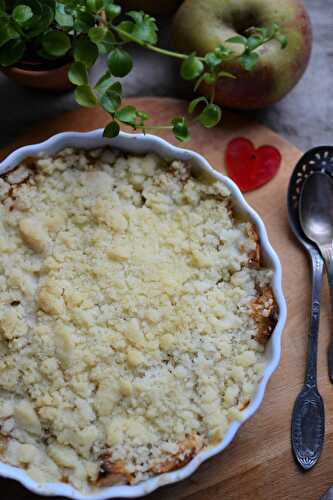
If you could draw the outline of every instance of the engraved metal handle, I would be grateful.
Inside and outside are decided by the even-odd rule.
[[[300,466],[305,470],[312,468],[317,462],[320,456],[324,441],[325,423],[324,408],[323,401],[317,389],[317,355],[320,308],[320,300],[323,271],[323,261],[319,253],[315,251],[311,254],[312,258],[312,299],[310,329],[308,340],[308,346],[307,363],[304,387],[296,399],[292,416],[292,427],[291,432],[292,446],[295,457]]]
[[[332,311],[333,313],[333,250],[332,245],[325,245],[321,246],[321,251],[324,258],[327,274],[330,292],[331,303]],[[328,372],[331,383],[333,383],[333,334],[328,347]]]

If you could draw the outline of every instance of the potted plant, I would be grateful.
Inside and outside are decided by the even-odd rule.
[[[133,64],[132,58],[125,48],[128,43],[135,43],[165,56],[176,58],[181,61],[180,73],[183,79],[195,81],[195,90],[203,81],[213,86],[221,76],[233,78],[234,75],[224,70],[222,65],[226,62],[237,58],[247,71],[252,71],[260,56],[251,56],[257,48],[276,38],[284,48],[286,42],[285,37],[280,33],[278,24],[262,29],[251,28],[242,39],[242,51],[231,49],[233,43],[239,45],[239,37],[232,37],[212,51],[202,56],[166,50],[157,46],[157,26],[154,18],[142,11],[130,11],[121,17],[121,7],[110,0],[18,0],[10,1],[0,0],[0,66],[7,75],[27,85],[43,88],[62,90],[72,85],[76,87],[74,96],[80,105],[90,107],[100,105],[110,116],[110,122],[105,129],[105,136],[116,136],[119,132],[121,123],[142,131],[154,128],[166,128],[172,130],[178,140],[187,140],[189,136],[185,117],[175,117],[170,124],[152,127],[147,122],[148,114],[131,106],[121,107],[122,95],[122,88],[119,78],[123,78],[131,71]],[[214,88],[210,98],[200,96],[189,103],[189,113],[197,113],[196,120],[205,127],[214,127],[221,119],[221,109],[214,101]],[[100,55],[107,57],[107,69],[93,85],[88,79],[89,71]]]
[[[55,2],[32,0],[25,0],[21,2],[11,1],[0,1],[0,66],[5,74],[25,86],[61,91],[69,89],[71,84],[67,76],[70,62],[72,61],[68,48],[70,44],[62,33],[67,31],[69,18],[65,15],[60,3],[55,10]]]

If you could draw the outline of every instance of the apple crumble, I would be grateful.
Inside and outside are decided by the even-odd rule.
[[[234,419],[239,419],[255,392],[265,363],[264,348],[276,322],[277,310],[271,288],[272,273],[262,265],[257,234],[253,225],[239,218],[234,212],[229,191],[223,183],[192,175],[190,166],[178,161],[166,161],[152,154],[143,156],[127,155],[110,149],[87,151],[66,149],[51,157],[28,158],[13,171],[0,179],[1,210],[0,233],[0,460],[23,468],[38,482],[68,482],[83,491],[103,485],[138,482],[151,476],[181,467],[202,449],[220,442]]]

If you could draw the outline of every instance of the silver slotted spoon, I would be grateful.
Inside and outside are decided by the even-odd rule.
[[[316,244],[324,260],[330,290],[332,309],[333,313],[333,209],[333,181],[331,177],[324,172],[319,171],[312,174],[306,179],[303,185],[300,197],[299,210],[300,223],[304,233],[312,242]],[[328,349],[328,370],[331,383],[333,383],[333,336],[332,334]]]
[[[292,446],[295,458],[301,467],[305,470],[312,468],[318,461],[323,447],[325,427],[324,404],[317,387],[317,354],[320,306],[320,296],[324,264],[318,248],[306,237],[301,227],[299,217],[299,203],[303,185],[307,178],[315,172],[323,172],[333,177],[333,146],[314,148],[305,153],[298,162],[291,176],[288,192],[288,213],[290,226],[299,242],[307,252],[310,258],[312,273],[312,295],[310,329],[308,340],[308,352],[304,386],[297,398],[293,410],[291,432]]]

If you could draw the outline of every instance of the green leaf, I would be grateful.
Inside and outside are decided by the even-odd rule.
[[[89,29],[95,25],[95,16],[92,14],[88,12],[78,11],[76,11],[76,16],[74,22],[74,28],[77,32],[82,33],[88,33]]]
[[[88,75],[86,67],[83,63],[79,62],[74,62],[70,67],[68,74],[68,77],[71,82],[75,85],[80,86],[88,84]]]
[[[132,34],[139,40],[140,40],[145,43],[150,43],[148,44],[154,45],[156,44],[158,39],[157,34],[157,28],[155,22],[153,22],[149,20],[144,20],[140,25],[136,25],[133,30]]]
[[[122,30],[122,31],[131,35],[134,29],[134,24],[132,21],[124,20],[117,25],[117,28]],[[130,41],[131,39],[124,34],[119,34],[120,38],[124,41]]]
[[[191,139],[191,137],[189,133],[186,121],[184,117],[175,117],[172,121],[173,128],[172,130],[176,138],[180,141],[186,141]]]
[[[116,17],[120,15],[121,11],[121,7],[120,6],[113,3],[113,0],[105,0],[104,3],[105,7],[105,11],[107,15],[108,20],[112,20]]]
[[[137,117],[139,118],[139,122],[138,124],[140,125],[144,125],[144,123],[149,117],[148,113],[141,111],[137,111]]]
[[[275,37],[279,42],[281,46],[282,49],[284,49],[286,48],[288,44],[288,40],[287,36],[280,33],[277,33],[275,36]]]
[[[29,39],[35,38],[42,34],[46,34],[48,32],[49,28],[54,20],[55,13],[54,4],[52,8],[48,1],[42,2],[35,0],[24,0],[24,4],[30,7],[33,13],[33,15],[24,25],[25,36]]]
[[[273,37],[278,28],[278,24],[274,23],[270,26],[260,28],[256,27],[249,28],[247,31],[250,35],[256,36],[260,36],[263,39],[268,39]]]
[[[125,106],[115,114],[118,120],[127,124],[135,125],[136,122],[137,112],[136,108],[132,106]]]
[[[246,52],[241,56],[240,60],[242,65],[246,71],[252,71],[255,67],[259,59],[259,55],[255,52]]]
[[[107,54],[114,48],[115,38],[112,32],[108,31],[105,36],[102,42],[98,43],[97,46],[100,54]]]
[[[119,48],[115,48],[111,53],[108,60],[108,65],[109,69],[114,76],[119,77],[123,77],[127,75],[131,71],[133,64],[132,58],[128,52]]]
[[[215,126],[220,121],[221,117],[221,110],[219,106],[215,104],[208,104],[205,108],[196,119],[206,128],[211,128]]]
[[[45,52],[43,48],[39,48],[37,51],[37,54],[40,58],[45,59],[49,61],[54,61],[58,58],[56,57],[51,55]]]
[[[112,93],[105,93],[101,98],[100,103],[104,110],[111,114],[115,113],[119,107],[121,103],[121,98],[118,94]]]
[[[113,78],[110,72],[108,71],[106,71],[99,79],[95,85],[95,89],[101,94],[104,94],[110,86],[112,83]]]
[[[234,51],[227,47],[222,44],[218,46],[214,51],[219,58],[221,58],[221,60],[227,60],[234,55]]]
[[[113,83],[109,88],[108,90],[114,91],[115,92],[121,95],[122,93],[122,87],[121,83],[117,81],[118,82]]]
[[[247,45],[247,38],[243,36],[239,35],[226,39],[225,42],[237,44],[241,44],[245,46]]]
[[[143,45],[147,43],[155,45],[157,41],[157,33],[158,29],[154,18],[149,16],[142,11],[130,11],[127,15],[133,20],[125,20],[121,22],[117,25],[117,28],[135,37],[137,42]],[[120,37],[125,41],[131,39],[125,35],[127,34],[120,34]]]
[[[108,31],[108,29],[104,26],[96,26],[98,27],[93,27],[89,29],[88,35],[90,40],[94,43],[96,44],[101,43],[104,39]]]
[[[247,46],[250,51],[254,50],[263,43],[263,37],[255,36],[250,36],[247,40]]]
[[[207,64],[212,67],[215,67],[221,64],[222,59],[221,58],[218,54],[219,53],[214,51],[206,54],[205,59],[206,64]]]
[[[121,86],[119,82],[116,82],[107,89],[107,90],[101,98],[100,102],[103,107],[107,112],[111,113],[115,113],[119,107],[121,103],[121,90],[122,92]]]
[[[6,21],[0,20],[0,23],[2,23],[2,25],[0,29],[0,47],[2,46],[11,40],[15,39],[20,37],[19,33],[8,23]]]
[[[26,47],[24,41],[20,39],[15,39],[9,41],[0,48],[0,65],[5,67],[13,65],[22,58]]]
[[[13,10],[14,11],[16,7],[23,4],[31,9],[32,15],[30,19],[26,21],[25,29],[30,28],[36,24],[37,22],[41,22],[42,12],[43,11],[42,6],[38,0],[25,0],[21,2],[16,2],[16,4]]]
[[[50,31],[42,37],[42,46],[46,53],[56,57],[60,57],[64,55],[68,52],[71,47],[71,44],[69,36],[66,33],[58,31]]]
[[[33,13],[31,8],[29,6],[25,5],[17,5],[13,10],[12,14],[15,21],[19,24],[25,24],[27,21],[33,17]]]
[[[139,24],[144,20],[144,16],[146,16],[146,14],[142,11],[135,11],[133,10],[126,13],[126,15],[134,20],[134,22]]]
[[[95,13],[99,12],[104,6],[104,1],[102,0],[87,0],[87,6],[89,9],[90,10]]]
[[[55,20],[58,24],[61,27],[65,28],[69,28],[73,27],[74,21],[73,15],[68,13],[66,10],[66,7],[62,3],[56,2],[55,15]]]
[[[22,2],[16,0],[11,2],[10,3],[11,3],[14,8],[19,5],[21,5],[23,4],[30,7],[34,15],[40,15],[42,11],[42,2],[39,0],[25,0]],[[9,3],[9,2],[5,2],[5,3]]]
[[[192,100],[189,104],[188,109],[188,113],[191,114],[192,114],[199,103],[203,102],[206,104],[208,104],[208,101],[206,97],[202,96]]]
[[[183,79],[187,80],[191,80],[196,78],[201,74],[204,69],[204,65],[200,59],[193,54],[192,54],[186,58],[182,63],[180,72]]]
[[[215,84],[217,79],[217,75],[216,75],[212,73],[206,73],[203,75],[203,79],[208,85],[212,85]]]
[[[255,36],[259,36],[263,39],[272,36],[275,30],[275,29],[272,24],[272,26],[270,27],[265,27],[259,28],[255,27],[251,27],[245,31],[246,34]]]
[[[279,28],[279,24],[274,22],[268,29],[272,34],[273,35],[278,32],[280,27]]]
[[[153,45],[157,43],[157,33],[158,29],[156,24],[156,20],[143,12],[144,11],[131,11],[127,13],[128,17],[132,18],[134,22],[131,31],[132,35],[139,40],[144,43],[148,43]]]
[[[113,138],[119,135],[120,129],[118,122],[112,121],[105,127],[103,134],[104,137]]]
[[[48,30],[54,20],[55,10],[47,1],[43,2],[35,2],[32,0],[25,0],[25,3],[32,8],[32,4],[38,3],[40,6],[40,14],[35,13],[35,11],[33,8],[34,16],[23,26],[29,28],[29,37],[32,38],[36,37],[41,34],[45,34]]]
[[[76,88],[75,93],[75,98],[78,103],[82,106],[87,107],[93,107],[97,105],[97,99],[91,88],[87,85],[83,85]]]
[[[73,54],[75,62],[80,62],[84,64],[88,69],[95,63],[98,56],[98,50],[95,44],[91,42],[88,38],[82,37],[75,41]]]
[[[149,116],[148,113],[141,111],[137,111],[137,116],[143,120],[147,120]]]
[[[1,14],[5,13],[6,9],[5,0],[0,0],[0,14]]]

